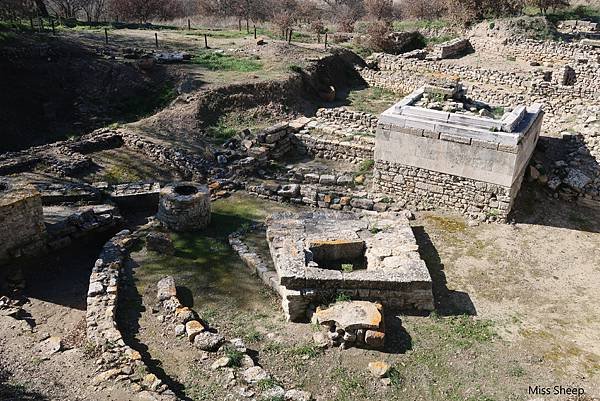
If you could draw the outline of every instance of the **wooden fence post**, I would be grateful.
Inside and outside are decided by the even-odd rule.
[[[52,32],[54,36],[55,34],[56,36],[55,27],[54,19],[49,20],[51,21]]]
[[[328,33],[325,33],[325,43],[324,41],[325,48],[327,48],[328,40]]]
[[[254,26],[254,38],[256,41],[257,37],[257,29],[255,25]]]
[[[191,23],[189,18],[188,21],[188,30],[191,30]]]
[[[288,40],[288,44],[291,44],[293,32],[293,29],[290,29],[289,34]]]
[[[108,29],[106,28],[104,29],[105,35],[105,42],[107,46],[108,44]]]
[[[209,47],[208,48],[207,34],[204,34],[204,36],[205,48],[208,49]]]
[[[158,35],[155,31],[155,45],[157,49],[159,47],[158,40]]]

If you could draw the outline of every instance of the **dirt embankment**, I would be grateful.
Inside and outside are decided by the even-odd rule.
[[[201,137],[204,129],[217,123],[220,118],[232,113],[243,113],[246,120],[272,120],[278,117],[286,120],[295,115],[312,115],[322,102],[320,95],[323,91],[328,91],[330,86],[334,87],[338,93],[345,93],[345,89],[366,84],[355,69],[355,65],[365,66],[364,60],[348,50],[342,49],[335,49],[328,55],[312,62],[304,69],[294,68],[285,79],[249,83],[225,85],[207,90],[200,90],[196,92],[179,96],[171,105],[154,115],[135,124],[138,130],[169,140],[181,140]]]
[[[14,35],[0,42],[0,122],[2,136],[0,151],[17,150],[62,139],[69,136],[82,134],[117,121],[132,121],[160,106],[169,96],[169,78],[165,69],[158,65],[149,72],[138,68],[135,63],[111,60],[103,56],[100,50],[88,46],[64,36],[36,35]]]

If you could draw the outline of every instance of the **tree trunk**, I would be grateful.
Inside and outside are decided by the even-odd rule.
[[[44,2],[44,0],[35,0],[35,3],[38,14],[43,17],[48,17],[49,15],[47,8]]]

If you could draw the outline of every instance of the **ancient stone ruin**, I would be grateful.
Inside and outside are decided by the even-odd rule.
[[[271,216],[267,222],[267,237],[271,254],[277,273],[283,308],[287,318],[292,321],[304,321],[309,317],[311,307],[334,300],[341,295],[355,299],[381,302],[385,306],[391,306],[406,309],[433,310],[433,301],[431,277],[425,264],[420,258],[416,241],[407,219],[402,215],[391,213],[375,215],[335,212],[305,212],[301,213],[281,213]]]
[[[43,218],[42,199],[39,191],[30,185],[21,185],[7,181],[0,181],[0,262],[24,255],[33,255],[45,246],[46,232]]]
[[[167,227],[175,231],[188,231],[205,228],[210,222],[210,194],[207,186],[190,182],[182,182],[167,185],[161,189],[160,194],[159,208],[157,217],[160,222]]]
[[[391,194],[404,200],[427,206],[453,209],[484,220],[490,216],[495,216],[503,222],[510,211],[519,189],[527,166],[538,140],[543,116],[541,105],[518,106],[505,113],[499,118],[494,118],[489,106],[466,98],[466,89],[459,84],[451,83],[445,86],[423,86],[413,92],[380,116],[376,139],[374,183],[375,190]],[[431,98],[440,100],[433,102],[422,102]]]

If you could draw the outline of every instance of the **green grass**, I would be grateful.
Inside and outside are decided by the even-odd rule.
[[[358,166],[358,168],[353,174],[354,177],[364,176],[368,174],[373,170],[374,165],[375,161],[371,159],[369,159],[362,161]]]
[[[115,105],[115,107],[122,116],[125,121],[132,121],[154,113],[162,108],[166,107],[177,95],[174,85],[167,83],[146,96],[134,96],[128,97]]]
[[[225,352],[225,356],[229,358],[229,361],[228,366],[231,367],[240,367],[241,365],[242,360],[245,354],[244,353],[234,349],[227,349]]]
[[[290,354],[296,356],[302,356],[310,358],[314,358],[320,355],[321,352],[315,345],[311,344],[307,344],[303,345],[300,345],[290,349]]]
[[[343,367],[335,367],[332,372],[332,381],[338,384],[338,392],[335,401],[351,401],[365,398],[367,394],[367,389],[354,373]]]
[[[234,136],[239,132],[237,129],[230,127],[221,117],[216,124],[208,127],[206,131],[207,136],[216,143],[221,143],[225,142],[230,139]]]
[[[351,297],[345,293],[343,292],[339,292],[341,293],[338,293],[335,299],[335,302],[346,302],[351,300]]]
[[[208,50],[201,50],[192,59],[192,63],[213,71],[225,71],[248,72],[261,70],[263,66],[259,61],[244,57],[237,57]]]
[[[268,390],[280,385],[278,381],[272,378],[269,378],[265,379],[259,380],[256,386],[259,390],[264,391]]]
[[[435,45],[443,43],[452,40],[456,38],[456,36],[450,35],[441,35],[443,36],[431,37],[426,37],[425,40],[427,45]]]
[[[398,20],[393,22],[393,27],[395,31],[414,31],[420,29],[437,29],[446,27],[450,25],[449,22],[441,19],[434,20]]]
[[[367,88],[358,90],[354,90],[349,93],[347,98],[350,108],[361,112],[365,112],[377,115],[380,114],[387,109],[403,96],[395,93],[395,92],[379,87],[369,87]]]
[[[121,165],[114,165],[107,168],[102,176],[102,179],[110,184],[118,184],[137,181],[141,181],[141,178],[137,171],[130,167]]]
[[[252,328],[248,330],[248,331],[244,336],[244,340],[249,343],[257,343],[263,339],[264,338],[263,334],[254,328]]]
[[[600,8],[591,6],[579,5],[565,8],[554,11],[555,12],[550,11],[545,17],[550,21],[555,23],[566,20],[590,20],[594,22],[600,22]],[[533,16],[541,15],[539,8],[529,6],[531,7],[526,7],[524,11],[526,15]]]

